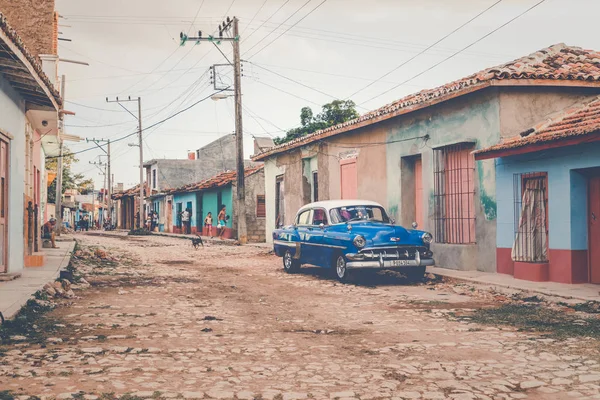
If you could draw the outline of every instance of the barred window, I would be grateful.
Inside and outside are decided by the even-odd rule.
[[[547,184],[547,172],[533,172],[533,173],[515,174],[513,179],[514,205],[514,216],[515,238],[511,254],[513,261],[526,262],[548,262],[548,243]]]
[[[265,197],[264,195],[257,195],[256,210],[256,217],[260,218],[264,218],[266,216]]]
[[[472,154],[473,144],[469,143],[463,143],[434,149],[434,212],[435,240],[439,243],[464,244],[475,243],[474,171],[474,158]]]

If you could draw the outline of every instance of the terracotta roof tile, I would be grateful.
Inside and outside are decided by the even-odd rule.
[[[591,102],[567,109],[548,121],[539,124],[515,137],[507,139],[502,143],[483,149],[475,151],[474,154],[481,155],[529,146],[535,144],[539,144],[562,140],[578,136],[582,136],[600,132],[600,96],[591,101]]]
[[[374,123],[378,117],[385,116],[402,111],[408,112],[424,106],[435,101],[441,101],[449,97],[463,94],[489,86],[493,80],[519,79],[530,79],[554,81],[577,81],[598,82],[600,87],[600,52],[592,50],[585,50],[581,48],[557,44],[516,60],[478,72],[463,78],[432,89],[424,90],[407,96],[361,116],[357,118],[308,135],[274,147],[256,156],[253,160],[263,160],[271,155],[313,142],[325,136],[331,136],[346,131],[350,126],[362,123]]]
[[[237,175],[236,171],[226,171],[205,180],[195,183],[187,185],[174,189],[168,191],[169,194],[191,192],[221,187],[235,182]],[[263,169],[263,165],[252,167],[246,167],[244,176],[247,177]]]

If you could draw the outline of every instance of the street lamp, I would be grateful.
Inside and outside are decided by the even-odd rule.
[[[224,99],[231,97],[234,97],[234,95],[228,95],[221,92],[219,93],[217,93],[211,96],[211,99],[214,101],[216,101]]]

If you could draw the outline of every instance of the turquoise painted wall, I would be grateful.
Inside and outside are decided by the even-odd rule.
[[[232,208],[232,188],[230,184],[229,186],[211,190],[203,191],[203,213],[202,222],[209,211],[211,212],[213,217],[213,228],[218,224],[217,218],[219,211],[217,201],[219,192],[222,192],[222,202],[226,207],[226,212],[230,217],[226,224],[227,227],[231,228],[233,215]]]
[[[548,172],[548,209],[549,245],[551,249],[584,250],[588,248],[587,227],[587,178],[578,169],[600,167],[600,143],[593,143],[584,145],[556,149],[538,153],[497,159],[496,168],[498,223],[497,228],[497,248],[511,248],[514,240],[514,214],[513,175],[530,172]]]

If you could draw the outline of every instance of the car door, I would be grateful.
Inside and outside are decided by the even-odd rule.
[[[309,209],[304,211],[299,214],[296,221],[295,230],[299,238],[300,242],[300,249],[301,253],[300,257],[300,261],[302,264],[307,263],[311,263],[311,249],[307,243],[307,239],[310,239],[309,228],[312,221],[313,210]]]
[[[308,244],[311,248],[311,263],[315,265],[326,267],[329,265],[329,261],[331,257],[331,250],[324,241],[325,235],[325,230],[327,229],[328,225],[326,210],[321,208],[315,208],[313,212],[311,225],[308,229],[309,233]]]

